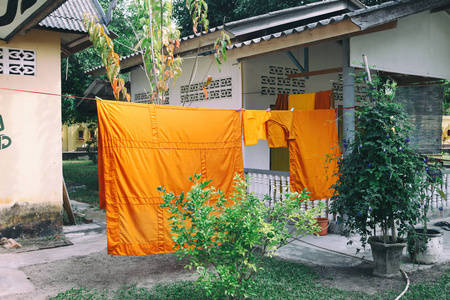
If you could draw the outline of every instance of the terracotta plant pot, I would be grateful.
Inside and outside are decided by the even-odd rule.
[[[420,235],[424,234],[425,238],[419,239],[414,240],[415,244],[411,245],[408,245],[408,251],[413,262],[420,264],[432,264],[437,263],[440,255],[443,251],[443,232],[435,229],[428,229],[426,234],[422,233],[424,232],[424,228],[415,228],[416,233],[420,236]]]
[[[318,234],[319,236],[323,236],[327,234],[328,232],[329,223],[330,223],[328,218],[316,218],[317,225],[318,224],[322,229]]]
[[[400,267],[401,259],[403,251],[407,244],[403,242],[403,238],[398,240],[402,242],[386,244],[379,241],[382,240],[378,237],[370,237],[368,242],[371,246],[373,259],[375,264],[375,268],[373,272],[374,275],[377,276],[388,278],[394,277],[400,275]]]

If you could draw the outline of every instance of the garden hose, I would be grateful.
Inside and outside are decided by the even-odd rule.
[[[395,298],[395,300],[399,300],[407,291],[409,287],[410,283],[410,282],[409,278],[404,270],[400,269],[400,270],[404,276],[407,282],[406,286],[402,293]]]

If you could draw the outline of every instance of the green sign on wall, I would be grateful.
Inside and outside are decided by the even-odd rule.
[[[0,133],[0,150],[2,150],[8,148],[11,144],[11,139],[7,136],[3,134]],[[3,119],[1,115],[0,116],[0,132],[2,132],[5,128],[3,121]]]

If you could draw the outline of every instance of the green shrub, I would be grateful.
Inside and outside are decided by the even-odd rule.
[[[177,197],[163,188],[158,189],[163,192],[164,206],[173,216],[169,218],[177,255],[181,258],[188,257],[190,261],[189,268],[195,268],[200,276],[196,283],[205,289],[207,295],[215,299],[232,298],[242,298],[253,295],[253,280],[257,272],[262,270],[262,263],[265,258],[273,256],[276,250],[292,241],[294,230],[303,234],[320,232],[320,228],[315,222],[315,218],[323,208],[323,204],[307,211],[301,211],[301,202],[308,199],[307,192],[286,194],[286,199],[280,202],[275,202],[271,208],[265,206],[264,202],[253,195],[246,192],[247,183],[238,176],[235,177],[235,192],[228,201],[221,191],[209,186],[211,181],[200,181],[200,175],[195,175],[191,180],[194,184],[190,191]],[[293,229],[287,229],[288,221],[295,224]]]

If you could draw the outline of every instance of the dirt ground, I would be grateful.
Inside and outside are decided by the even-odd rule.
[[[390,290],[400,293],[403,291],[406,285],[406,280],[402,275],[395,278],[387,279],[373,276],[372,273],[374,266],[372,262],[365,262],[360,265],[354,267],[344,268],[315,266],[311,266],[321,277],[316,281],[319,283],[337,288],[341,290],[354,291],[361,291],[370,294],[379,293]],[[445,274],[450,266],[449,264],[440,264],[428,269],[418,270],[407,274],[411,284],[415,284],[424,282],[431,283],[435,282],[441,275]]]
[[[125,285],[132,285],[136,284],[139,287],[151,287],[158,283],[165,283],[177,281],[194,280],[195,277],[192,271],[184,268],[185,262],[177,260],[173,254],[165,254],[136,257],[124,257],[107,255],[105,251],[100,252],[85,256],[75,257],[67,260],[57,261],[45,264],[29,266],[21,269],[27,274],[29,279],[34,285],[36,289],[35,293],[22,295],[18,299],[44,299],[50,296],[55,296],[59,292],[67,290],[73,287],[82,287],[99,289],[116,290]]]

